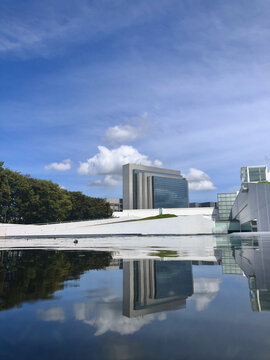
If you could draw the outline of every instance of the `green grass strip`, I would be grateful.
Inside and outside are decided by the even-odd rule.
[[[160,215],[154,216],[138,219],[132,221],[136,221],[149,220],[161,219],[166,218],[177,217],[176,215],[172,214],[162,214]]]

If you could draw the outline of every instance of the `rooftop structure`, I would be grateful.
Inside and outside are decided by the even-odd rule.
[[[127,164],[123,166],[123,209],[144,209],[167,208],[183,208],[188,207],[188,184],[186,179],[181,175],[180,171],[165,169],[134,164]]]
[[[256,183],[260,182],[269,181],[270,180],[270,176],[268,171],[267,166],[263,165],[261,166],[249,166],[241,167],[240,177],[241,179],[241,184],[242,188],[245,188],[247,183]]]

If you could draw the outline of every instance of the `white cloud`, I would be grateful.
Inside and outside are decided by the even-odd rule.
[[[104,175],[104,176],[108,175],[112,176],[106,178],[107,184],[114,182],[116,178],[111,175],[116,175],[120,176],[122,173],[122,166],[128,163],[142,164],[142,165],[162,167],[162,162],[158,160],[153,161],[149,159],[147,155],[141,154],[138,150],[131,146],[123,145],[119,147],[111,150],[104,146],[98,146],[99,152],[91,158],[85,162],[81,162],[78,171],[79,175],[90,175],[95,176]]]
[[[143,135],[141,129],[130,125],[117,125],[113,127],[109,127],[106,131],[105,136],[105,140],[108,144],[112,144],[121,143],[131,142],[139,138]]]
[[[37,311],[38,318],[44,321],[59,321],[61,322],[65,320],[65,315],[64,311],[62,307],[53,307],[47,310],[39,309]]]
[[[51,170],[62,171],[66,171],[70,169],[71,169],[71,161],[70,159],[66,159],[59,163],[55,162],[45,166],[44,169],[47,170]]]
[[[117,175],[106,175],[104,178],[104,180],[96,180],[90,183],[89,186],[116,186],[121,185],[122,181],[122,180],[121,176]]]
[[[204,190],[212,190],[216,189],[216,188],[212,182],[210,177],[204,172],[200,170],[192,168],[190,168],[188,173],[184,175],[185,177],[188,181],[190,190],[197,190],[195,191]]]

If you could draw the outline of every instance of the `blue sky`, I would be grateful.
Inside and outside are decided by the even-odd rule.
[[[156,165],[179,170],[189,178],[191,186],[190,199],[194,201],[216,200],[216,193],[236,190],[239,185],[239,170],[242,165],[269,164],[270,104],[270,43],[270,0],[180,0],[146,0],[142,1],[106,0],[89,1],[85,0],[24,0],[2,0],[0,4],[0,137],[1,158],[9,168],[39,178],[51,180],[70,190],[79,190],[91,196],[121,196],[121,165],[126,161]]]

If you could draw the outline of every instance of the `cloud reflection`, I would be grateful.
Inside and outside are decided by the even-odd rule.
[[[122,315],[122,302],[119,300],[118,302],[110,303],[80,303],[74,304],[74,310],[75,318],[84,322],[96,328],[95,336],[102,335],[108,331],[114,331],[122,335],[132,334],[138,331],[145,325],[150,323],[154,320],[162,321],[166,319],[166,313],[154,314],[150,314],[143,317],[128,318]]]
[[[53,307],[47,310],[39,309],[37,311],[37,315],[40,320],[47,321],[57,321],[61,322],[65,321],[65,313],[63,308],[61,307]]]
[[[194,278],[193,282],[194,288],[194,293],[192,297],[192,298],[195,302],[196,309],[197,311],[201,311],[205,309],[210,303],[210,302],[214,300],[218,293],[220,288],[221,279],[219,278]]]

